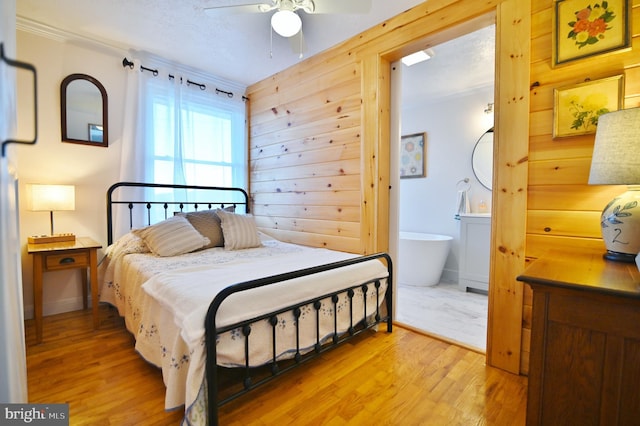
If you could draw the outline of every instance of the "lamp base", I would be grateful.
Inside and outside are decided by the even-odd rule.
[[[603,256],[603,258],[607,260],[628,263],[635,263],[636,255],[632,254],[622,253],[610,251],[607,251]]]
[[[636,185],[628,186],[628,191],[616,197],[610,201],[603,211],[601,217],[601,228],[603,240],[607,251],[603,258],[609,260],[627,262],[635,262],[635,258],[640,252],[640,186]]]

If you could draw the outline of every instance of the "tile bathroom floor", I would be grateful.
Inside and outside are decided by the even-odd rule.
[[[486,338],[488,299],[487,295],[473,292],[463,292],[458,289],[457,283],[442,282],[435,286],[429,287],[412,286],[399,284],[397,292],[396,320],[412,327],[443,338],[450,341],[457,342],[485,353],[486,347]]]

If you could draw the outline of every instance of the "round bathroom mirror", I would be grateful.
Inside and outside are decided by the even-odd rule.
[[[479,140],[477,141],[472,154],[472,168],[475,176],[480,183],[487,189],[492,190],[493,160],[494,129],[491,128],[481,136]]]

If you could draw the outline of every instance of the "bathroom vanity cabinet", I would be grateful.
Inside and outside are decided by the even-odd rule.
[[[490,214],[465,214],[460,216],[461,225],[460,232],[460,256],[459,279],[458,285],[460,290],[465,291],[469,289],[475,289],[484,291],[488,291],[490,256],[491,222],[491,218]]]
[[[527,412],[527,425],[637,425],[640,418],[640,394],[638,387],[640,380],[640,273],[635,264],[606,261],[602,257],[604,247],[600,250],[587,249],[551,252],[533,262],[518,279],[532,286],[533,302]]]

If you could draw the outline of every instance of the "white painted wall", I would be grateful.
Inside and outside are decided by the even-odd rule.
[[[18,59],[34,64],[38,72],[38,106],[39,136],[37,146],[17,148],[20,180],[19,212],[21,225],[20,239],[22,246],[22,271],[25,313],[26,318],[33,318],[33,290],[32,257],[26,253],[27,236],[50,233],[49,212],[29,212],[26,187],[28,183],[73,184],[76,190],[75,211],[54,212],[54,233],[73,233],[79,236],[88,236],[103,244],[103,249],[98,251],[98,258],[102,259],[107,240],[106,217],[106,192],[111,185],[119,180],[120,174],[127,72],[122,65],[123,57],[133,58],[129,52],[46,27],[39,28],[33,24],[22,27],[18,20],[17,43]],[[64,78],[73,73],[87,74],[97,79],[105,87],[108,97],[109,147],[103,147],[61,142],[60,85]],[[79,309],[83,307],[79,269],[46,273],[43,286],[43,310],[45,316]],[[25,135],[32,135],[32,102],[19,100],[33,97],[29,79],[18,77],[18,133]],[[216,77],[191,68],[186,64],[174,64],[176,70],[192,74],[200,81],[220,81]]]
[[[108,187],[118,180],[121,142],[118,138],[122,133],[123,111],[126,75],[121,63],[125,53],[105,47],[84,46],[65,41],[62,37],[54,39],[19,30],[17,34],[17,58],[35,65],[38,73],[38,101],[39,137],[36,147],[18,147],[20,186],[19,210],[21,227],[22,258],[25,316],[30,319],[33,315],[33,290],[32,257],[26,253],[26,243],[28,235],[49,234],[49,212],[28,212],[25,185],[31,183],[72,184],[76,186],[76,211],[54,212],[55,233],[72,232],[79,236],[88,236],[106,245],[105,193]],[[110,142],[107,148],[61,142],[60,115],[60,82],[71,73],[83,73],[94,77],[104,85],[108,94]],[[80,269],[45,273],[43,315],[82,309]],[[28,88],[29,80],[18,77],[18,132],[29,136],[33,118],[31,101],[19,101],[33,95]],[[99,250],[100,259],[104,250]]]
[[[476,142],[493,124],[493,115],[483,113],[488,103],[493,103],[495,89],[491,86],[441,99],[436,104],[426,100],[422,103],[402,108],[401,128],[403,135],[426,132],[426,178],[400,179],[399,212],[399,229],[403,231],[420,232],[449,235],[454,238],[451,251],[445,265],[443,279],[457,282],[459,258],[460,222],[455,220],[457,184],[461,179],[468,178],[471,186],[469,193],[470,203],[472,212],[477,212],[480,201],[484,200],[489,208],[491,204],[491,192],[482,186],[475,177],[471,165],[472,152]]]

